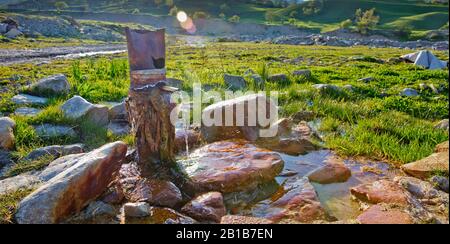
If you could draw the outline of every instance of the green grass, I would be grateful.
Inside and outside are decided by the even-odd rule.
[[[0,224],[13,224],[14,222],[14,215],[16,211],[20,201],[32,192],[30,188],[25,190],[20,190],[3,195],[0,195]]]
[[[380,62],[409,52],[401,49],[356,47],[351,48],[240,43],[214,43],[202,48],[191,47],[182,45],[168,45],[167,64],[168,76],[184,80],[183,89],[190,92],[194,82],[201,81],[204,86],[209,86],[220,92],[226,88],[223,79],[225,73],[241,75],[250,68],[260,74],[266,79],[271,74],[283,73],[288,75],[289,80],[283,84],[266,82],[265,89],[279,91],[282,116],[288,117],[301,110],[313,111],[321,122],[319,130],[325,135],[325,145],[344,156],[362,156],[378,160],[385,160],[398,165],[420,159],[432,152],[435,145],[448,139],[447,133],[433,129],[433,124],[440,120],[448,117],[448,71],[444,70],[433,71],[422,69],[406,63],[388,64]],[[121,101],[127,94],[129,86],[128,68],[126,53],[102,58],[86,58],[78,60],[61,60],[39,66],[17,65],[10,67],[0,67],[0,79],[5,79],[15,74],[22,76],[22,80],[35,80],[54,73],[63,73],[67,75],[72,86],[71,94],[51,98],[48,106],[44,108],[43,112],[34,118],[13,117],[17,123],[16,132],[16,149],[18,158],[22,158],[34,148],[47,145],[81,142],[87,144],[89,148],[95,148],[107,142],[120,139],[132,144],[134,139],[130,136],[123,138],[115,138],[104,129],[82,121],[73,121],[64,117],[59,108],[62,103],[74,95],[81,95],[91,102],[96,103],[112,101]],[[81,135],[76,138],[58,138],[51,140],[44,140],[36,136],[31,126],[43,123],[67,124],[74,127]],[[442,93],[436,94],[422,90],[420,98],[403,98],[397,95],[402,89],[408,87],[419,89],[419,83],[434,84],[435,87],[441,87]],[[339,86],[350,84],[355,88],[353,93],[347,91],[333,92],[319,92],[311,87],[317,83],[327,83]],[[0,110],[5,111],[13,111],[14,107],[8,102],[13,93],[1,94]],[[295,69],[311,69],[313,76],[308,79],[295,78],[291,74]],[[22,165],[17,172],[44,165],[47,162],[35,162],[35,164]],[[300,55],[303,61],[297,64],[292,64],[283,60],[297,59]],[[434,52],[442,59],[448,59],[447,52]],[[366,77],[374,77],[373,81],[366,83],[357,80]],[[365,58],[353,59],[360,56]],[[381,94],[389,95],[384,98]]]

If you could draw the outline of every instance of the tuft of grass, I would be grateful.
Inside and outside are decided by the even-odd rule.
[[[14,216],[21,200],[27,196],[32,192],[32,189],[24,189],[13,192],[2,195],[0,195],[0,224],[13,224],[14,222]]]

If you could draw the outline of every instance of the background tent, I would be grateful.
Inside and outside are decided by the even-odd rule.
[[[421,51],[419,52],[413,53],[402,56],[402,58],[409,61],[414,63],[414,65],[416,65],[421,66],[428,69],[443,69],[447,67],[447,62],[439,60],[439,59],[430,52],[428,51]]]

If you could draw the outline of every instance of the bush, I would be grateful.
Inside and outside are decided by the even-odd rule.
[[[302,6],[302,10],[304,15],[311,15],[320,13],[322,11],[324,4],[323,5],[323,0],[312,0],[305,2]]]
[[[375,7],[371,9],[363,12],[361,9],[357,9],[355,14],[356,24],[357,31],[362,34],[367,34],[369,30],[370,30],[376,27],[376,26],[379,22],[380,18],[379,16],[375,15]]]
[[[353,25],[353,21],[349,19],[342,21],[340,24],[341,29],[348,29]]]
[[[231,17],[228,19],[229,22],[234,23],[239,23],[240,21],[240,17],[237,15],[235,15]]]

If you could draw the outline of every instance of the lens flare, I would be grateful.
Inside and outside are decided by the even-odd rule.
[[[187,15],[184,11],[181,11],[177,13],[177,18],[179,22],[183,22],[182,23],[187,21],[188,20],[188,16]]]

